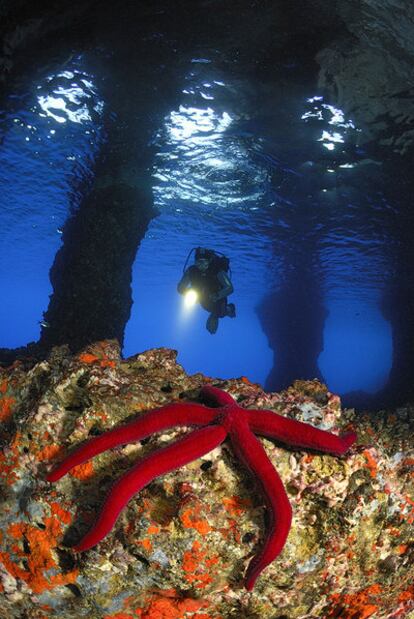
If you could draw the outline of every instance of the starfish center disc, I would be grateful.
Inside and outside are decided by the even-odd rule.
[[[227,405],[223,407],[221,412],[218,417],[218,421],[222,427],[224,427],[227,432],[230,432],[231,428],[239,424],[241,420],[246,420],[247,416],[245,412],[242,408],[235,404],[236,405]]]

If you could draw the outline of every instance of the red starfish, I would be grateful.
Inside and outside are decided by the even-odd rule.
[[[245,585],[248,590],[252,589],[258,576],[282,551],[291,526],[292,510],[281,480],[260,442],[253,433],[281,441],[299,448],[308,448],[339,455],[344,454],[357,438],[353,431],[340,436],[321,430],[302,422],[288,418],[268,410],[251,410],[240,407],[230,394],[212,386],[203,386],[201,395],[216,404],[215,408],[188,402],[173,403],[148,412],[129,424],[115,428],[88,441],[65,459],[46,477],[50,483],[59,479],[75,466],[110,448],[141,439],[155,432],[178,426],[201,426],[174,443],[143,458],[114,484],[93,527],[73,549],[83,551],[96,545],[110,532],[118,516],[131,497],[158,476],[178,468],[206,454],[218,446],[229,436],[235,453],[257,480],[265,497],[269,516],[268,532],[262,549],[252,560],[247,569]]]

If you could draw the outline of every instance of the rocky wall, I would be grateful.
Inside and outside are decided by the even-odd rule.
[[[404,154],[412,147],[414,132],[413,126],[414,110],[413,96],[414,78],[412,69],[414,54],[414,5],[403,0],[351,0],[336,3],[335,9],[346,26],[346,30],[315,56],[320,68],[319,85],[330,93],[340,107],[346,110],[363,129],[362,141],[379,140],[381,145],[388,147],[394,152]]]
[[[340,399],[316,381],[298,382],[282,393],[267,393],[244,377],[225,381],[197,374],[189,376],[177,362],[175,350],[153,349],[121,361],[117,343],[106,341],[92,346],[75,356],[65,347],[56,348],[47,360],[30,367],[19,361],[0,371],[0,408],[2,449],[0,453],[0,561],[1,617],[36,619],[59,616],[65,619],[93,618],[118,619],[161,617],[275,619],[389,619],[414,617],[414,545],[412,533],[414,520],[414,475],[413,408],[407,407],[369,417],[341,408]],[[293,525],[282,553],[260,576],[251,594],[242,586],[245,566],[261,545],[266,527],[266,513],[257,480],[248,474],[227,442],[201,459],[155,480],[131,500],[105,539],[89,551],[75,552],[72,547],[95,519],[110,485],[140,458],[182,436],[188,429],[172,430],[102,453],[53,484],[46,481],[47,472],[82,441],[172,402],[197,402],[204,384],[214,384],[232,395],[242,407],[270,410],[334,432],[356,429],[358,442],[340,458],[261,439],[267,453],[280,475],[293,509]]]

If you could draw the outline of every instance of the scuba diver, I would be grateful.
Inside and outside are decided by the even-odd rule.
[[[184,274],[177,286],[177,289],[180,294],[184,294],[190,290],[194,290],[197,295],[197,299],[202,307],[210,313],[206,323],[206,328],[212,335],[217,331],[219,319],[227,316],[234,318],[236,315],[235,305],[233,303],[227,304],[227,296],[233,292],[233,286],[228,273],[229,267],[229,259],[224,255],[209,249],[197,247],[195,253],[195,263],[188,268],[185,268],[192,250],[191,250],[184,266]]]

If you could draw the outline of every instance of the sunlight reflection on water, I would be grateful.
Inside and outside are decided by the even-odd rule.
[[[230,108],[226,111],[203,103],[203,88],[209,88],[209,99],[213,101],[215,90],[219,89],[218,98],[223,97],[226,83],[218,79],[206,82],[202,72],[197,81],[193,72],[191,76],[191,88],[181,91],[191,98],[191,106],[184,102],[165,119],[165,124],[156,137],[156,144],[158,148],[154,177],[156,181],[154,188],[155,203],[162,208],[172,200],[182,201],[203,206],[218,206],[222,209],[240,207],[247,209],[264,197],[268,180],[267,172],[254,164],[243,141],[231,132],[231,127],[235,120],[235,115]],[[231,93],[227,92],[227,95],[231,106]]]

